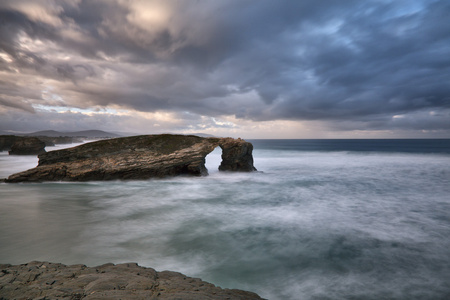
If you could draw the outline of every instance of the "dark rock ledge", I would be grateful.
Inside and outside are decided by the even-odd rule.
[[[87,267],[83,265],[73,265],[69,266],[57,263],[33,261],[29,263],[20,265],[0,265],[0,299],[4,300],[9,299],[97,299],[199,299],[262,299],[256,293],[233,289],[223,289],[200,279],[188,277],[180,273],[168,271],[157,272],[153,269],[139,266],[135,263],[128,263],[115,265],[111,263],[95,267]]]
[[[37,167],[29,170],[11,175],[4,181],[9,182],[71,181],[145,179],[181,175],[203,176],[208,174],[205,164],[205,157],[217,147],[222,148],[222,162],[218,169],[224,171],[247,172],[256,171],[253,162],[252,152],[253,148],[252,144],[241,139],[225,138],[205,138],[193,136],[162,134],[164,135],[148,135],[118,138],[87,143],[76,147],[39,154],[39,163]]]

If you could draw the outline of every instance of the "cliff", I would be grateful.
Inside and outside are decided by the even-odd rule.
[[[237,171],[247,172],[254,171],[252,152],[253,148],[252,144],[241,139],[223,138],[204,138],[196,136],[173,135],[166,134],[162,135],[148,135],[118,138],[88,143],[76,147],[49,152],[39,155],[39,163],[37,167],[29,170],[11,175],[5,182],[71,181],[146,179],[180,175],[203,176],[208,174],[205,164],[205,157],[217,147],[221,147],[223,151],[221,164],[218,170],[227,171]]]
[[[0,265],[0,299],[121,299],[125,300],[132,299],[236,299],[262,299],[256,293],[232,289],[224,289],[196,278],[191,278],[179,273],[167,271],[158,272],[153,269],[139,266],[135,263],[115,264],[107,264],[95,267],[87,267],[83,265],[75,265],[69,266],[57,263],[43,262],[34,261],[23,265]]]

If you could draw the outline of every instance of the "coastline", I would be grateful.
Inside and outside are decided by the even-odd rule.
[[[66,265],[58,263],[34,261],[18,265],[0,264],[0,299],[124,299],[254,299],[262,299],[256,293],[234,289],[223,289],[198,278],[193,278],[177,272],[167,271],[158,272],[154,269],[140,266],[136,263],[125,263],[115,265],[111,263],[93,267],[88,267],[84,265]]]

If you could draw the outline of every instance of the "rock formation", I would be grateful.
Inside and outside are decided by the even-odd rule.
[[[262,299],[256,293],[232,289],[223,289],[200,279],[188,277],[180,273],[166,271],[158,272],[153,269],[139,266],[135,263],[128,263],[115,265],[111,263],[95,267],[87,267],[83,265],[75,265],[69,266],[57,263],[41,262],[34,261],[23,265],[0,265],[0,299],[7,299],[125,299],[212,299]]]
[[[256,169],[253,165],[253,155],[252,157],[253,145],[250,143],[246,142],[240,138],[236,140],[231,138],[227,138],[221,140],[220,146],[223,152],[222,155],[222,161],[219,167],[219,171],[242,171],[247,172],[256,171]]]
[[[83,143],[84,139],[77,137],[63,136],[57,137],[43,136],[29,137],[10,135],[0,135],[0,151],[7,151],[11,150],[12,145],[18,141],[25,139],[37,138],[45,143],[45,146],[54,146],[58,144],[62,144]]]
[[[46,152],[45,149],[45,142],[44,142],[39,139],[35,137],[23,137],[13,142],[15,143],[11,146],[11,150],[9,152],[10,155],[38,155]]]
[[[49,152],[39,155],[39,163],[37,167],[23,172],[11,175],[5,182],[71,181],[144,179],[181,175],[203,176],[208,174],[205,164],[205,156],[219,146],[223,149],[221,170],[249,172],[257,170],[253,167],[252,144],[241,139],[223,138],[204,138],[196,136],[173,135],[165,134],[163,135],[149,135],[118,138],[88,143],[76,147]]]
[[[11,135],[0,135],[0,151],[7,151],[11,150],[12,145],[22,137]]]

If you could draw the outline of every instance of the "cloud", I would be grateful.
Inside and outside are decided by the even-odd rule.
[[[22,1],[0,2],[0,105],[4,114],[10,109],[36,112],[36,119],[44,116],[33,107],[115,108],[143,113],[167,113],[177,117],[188,114],[195,116],[195,122],[175,126],[168,120],[158,122],[160,128],[183,130],[181,126],[195,129],[220,127],[221,122],[209,121],[231,119],[247,126],[260,122],[323,122],[322,129],[363,130],[438,130],[449,134],[450,128],[445,116],[450,108],[450,24],[445,21],[450,12],[449,1],[420,0],[413,3],[405,0],[389,1],[267,1],[200,1],[190,2],[168,1]],[[89,116],[74,115],[69,119],[75,127],[77,117],[86,121]],[[59,115],[47,113],[46,117],[58,119]],[[4,122],[2,126],[11,127],[15,122],[8,124]]]
[[[14,108],[26,111],[30,113],[35,113],[34,109],[31,105],[27,105],[27,103],[25,103],[17,99],[11,98],[10,99],[0,98],[0,106],[3,106],[7,108]]]

